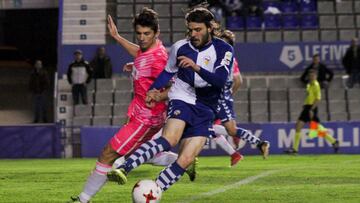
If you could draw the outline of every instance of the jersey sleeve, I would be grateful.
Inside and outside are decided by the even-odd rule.
[[[181,40],[181,41],[176,42],[171,48],[168,60],[167,61],[165,68],[160,74],[150,88],[151,89],[159,89],[163,88],[168,85],[168,83],[171,79],[178,71],[178,67],[176,66],[177,58],[177,53],[180,47],[183,45],[185,41]]]
[[[218,44],[216,48],[217,55],[217,59],[215,62],[214,66],[215,71],[220,68],[224,68],[229,74],[231,70],[233,65],[233,50],[231,46],[226,44]]]
[[[215,61],[214,68],[215,72],[210,72],[202,68],[200,68],[200,70],[199,74],[205,81],[218,88],[223,88],[225,84],[232,67],[233,63],[233,52],[232,47],[226,44],[222,44],[218,43],[215,48],[216,50],[217,56],[217,60]]]
[[[168,56],[165,50],[159,50],[159,52],[154,53],[153,56],[154,61],[153,62],[153,66],[151,70],[152,70],[151,76],[154,78],[157,78],[162,71],[163,71],[165,66],[166,66]]]
[[[178,42],[172,46],[170,51],[169,56],[167,63],[165,67],[165,71],[167,71],[169,73],[177,73],[178,71],[178,67],[176,66],[177,58],[177,53],[180,47],[180,43]]]

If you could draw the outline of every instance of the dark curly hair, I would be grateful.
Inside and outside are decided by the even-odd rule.
[[[193,22],[198,23],[204,23],[208,28],[212,27],[212,23],[216,22],[215,21],[214,16],[207,8],[201,7],[196,7],[187,12],[186,16],[185,14],[185,19],[187,23]]]
[[[225,30],[221,32],[220,38],[221,38],[228,42],[230,45],[234,46],[235,40],[235,36],[233,32],[229,30]]]
[[[155,33],[158,32],[159,28],[159,24],[158,15],[155,11],[149,8],[145,7],[143,7],[140,12],[140,13],[137,14],[133,21],[133,25],[134,29],[135,29],[137,25],[143,26],[144,27],[148,27],[152,29]]]

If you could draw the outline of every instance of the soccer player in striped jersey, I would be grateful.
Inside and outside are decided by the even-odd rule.
[[[238,70],[233,72],[235,74],[230,74],[220,98],[218,106],[216,112],[216,117],[221,120],[222,125],[217,125],[219,124],[214,125],[214,129],[216,134],[229,135],[236,138],[240,138],[248,142],[248,143],[256,145],[262,154],[264,159],[268,157],[270,145],[269,141],[264,141],[259,138],[255,136],[249,131],[238,126],[235,119],[235,112],[233,106],[233,93],[237,90],[235,85],[234,89],[234,78],[237,78],[237,80],[242,80],[236,59],[234,59],[234,67],[233,65],[234,70]],[[226,30],[219,33],[220,37],[230,44],[232,46],[234,46],[235,38],[234,34],[230,30]]]
[[[106,174],[110,171],[115,160],[120,157],[127,156],[141,145],[149,140],[162,128],[165,121],[165,111],[167,107],[166,102],[159,102],[154,104],[154,108],[148,108],[146,104],[146,93],[155,80],[163,70],[166,64],[168,57],[166,49],[158,39],[159,33],[159,27],[157,13],[151,9],[147,8],[143,8],[140,12],[134,19],[133,24],[138,44],[133,43],[120,36],[114,23],[110,15],[108,18],[108,27],[110,34],[131,56],[135,57],[134,63],[135,71],[133,83],[134,91],[134,98],[129,105],[128,112],[129,121],[117,132],[105,147],[99,157],[94,170],[88,178],[82,192],[76,197],[71,197],[71,202],[79,202],[83,203],[87,202],[100,190],[107,180]]]
[[[309,81],[306,88],[307,95],[304,104],[303,109],[296,123],[296,129],[295,140],[291,149],[286,150],[285,153],[292,154],[296,154],[298,153],[301,136],[301,130],[306,123],[310,122],[310,131],[309,135],[311,138],[320,137],[324,137],[327,141],[331,143],[334,149],[334,152],[337,153],[339,146],[339,142],[333,137],[328,133],[327,129],[320,124],[320,120],[317,115],[318,111],[317,107],[321,99],[321,91],[319,82],[317,80],[317,71],[313,69],[309,71]]]
[[[181,40],[177,42],[172,46],[169,59],[164,71],[160,75],[150,89],[161,90],[166,86],[171,78],[176,74],[175,83],[170,87],[169,97],[168,118],[165,124],[162,137],[145,143],[138,148],[119,168],[108,173],[108,177],[110,181],[115,181],[120,184],[124,184],[128,181],[126,175],[135,168],[152,158],[157,154],[163,151],[167,151],[180,142],[180,150],[178,159],[163,170],[155,181],[163,191],[167,190],[169,187],[180,179],[184,173],[186,168],[193,162],[202,149],[207,140],[213,133],[211,129],[217,105],[224,86],[232,67],[233,59],[233,50],[231,46],[222,40],[213,37],[213,29],[212,22],[215,20],[213,14],[205,8],[195,8],[188,12],[185,17],[190,39]],[[148,94],[148,102],[155,100]]]

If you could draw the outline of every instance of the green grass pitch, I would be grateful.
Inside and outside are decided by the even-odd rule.
[[[273,155],[268,160],[264,160],[259,156],[248,156],[234,168],[229,168],[229,157],[200,157],[198,170],[199,174],[195,182],[190,182],[186,174],[182,179],[163,194],[162,202],[167,203],[191,202],[198,203],[225,203],[252,202],[257,203],[262,202],[283,203],[294,202],[304,203],[311,202],[323,202],[327,203],[336,202],[360,202],[360,155],[315,155],[309,156],[301,155],[297,156]],[[0,203],[19,203],[28,202],[41,203],[64,202],[68,201],[70,196],[79,194],[89,173],[94,166],[96,159],[40,159],[30,160],[0,160]],[[149,165],[143,165],[133,171],[129,175],[129,182],[124,186],[120,186],[113,183],[107,183],[103,189],[96,195],[92,202],[97,203],[131,203],[131,190],[136,181],[142,179],[154,179],[163,168]]]

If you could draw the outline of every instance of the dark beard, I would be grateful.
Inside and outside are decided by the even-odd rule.
[[[209,42],[209,35],[210,35],[208,31],[202,38],[201,41],[202,43],[197,46],[195,46],[193,42],[193,38],[190,38],[191,44],[196,48],[201,48]]]

